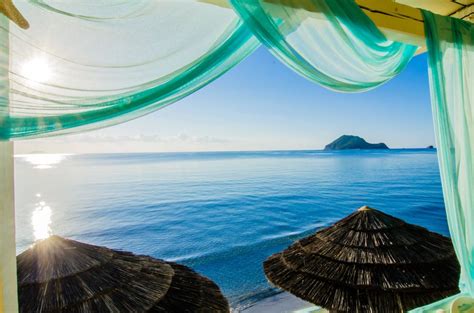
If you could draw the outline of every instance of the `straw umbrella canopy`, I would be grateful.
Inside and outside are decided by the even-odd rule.
[[[273,255],[264,262],[264,271],[270,282],[302,299],[323,307],[331,312],[376,313],[388,313],[403,312],[457,293],[460,268],[450,239],[418,226],[410,224],[374,209],[364,207],[330,227],[323,229],[312,235],[296,242],[284,251]]]
[[[167,262],[149,257],[87,244],[62,238],[57,236],[53,236],[40,242],[17,256],[20,312],[30,313],[45,312],[66,312],[70,313],[101,312],[151,312],[156,313],[167,312],[229,312],[228,303],[215,283],[184,266],[171,262]]]

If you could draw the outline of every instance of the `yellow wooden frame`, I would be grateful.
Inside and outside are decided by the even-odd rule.
[[[470,21],[474,20],[474,0],[457,0],[463,4],[454,4],[449,0],[427,0],[431,2],[423,3],[423,0],[354,0],[362,9],[374,22],[385,35],[389,39],[415,45],[420,47],[419,53],[425,51],[425,38],[423,17],[420,9],[402,3],[414,3],[418,5],[425,5],[429,8],[434,8],[438,9],[437,13],[447,13],[451,16],[464,19]],[[263,0],[270,3],[276,3],[300,8],[313,12],[318,9],[312,4],[310,0]],[[227,8],[231,8],[227,0],[198,0],[200,1],[216,5]],[[439,10],[444,5],[446,10]],[[432,6],[436,3],[437,7]]]
[[[0,13],[6,16],[7,17],[16,24],[22,28],[25,29],[29,28],[29,24],[28,22],[18,10],[13,3],[12,0],[0,0]]]

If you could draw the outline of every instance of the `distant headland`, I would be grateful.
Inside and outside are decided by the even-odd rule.
[[[325,146],[324,150],[338,150],[361,149],[390,149],[385,143],[379,143],[375,144],[369,143],[364,139],[360,137],[356,136],[348,135],[343,135],[326,146]]]

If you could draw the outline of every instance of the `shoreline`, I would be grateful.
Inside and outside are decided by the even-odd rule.
[[[242,308],[232,308],[231,311],[233,313],[292,313],[299,310],[310,309],[308,308],[314,307],[314,305],[298,298],[286,292],[283,292],[264,298],[254,303],[249,306]],[[308,313],[313,312],[308,310]]]

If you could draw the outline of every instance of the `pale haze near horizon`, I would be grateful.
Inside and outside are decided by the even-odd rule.
[[[345,94],[327,90],[303,78],[284,66],[263,48],[259,50],[227,73],[199,91],[161,110],[126,123],[80,134],[19,141],[15,144],[15,153],[20,154],[39,152],[44,153],[117,153],[148,152],[213,151],[275,150],[305,150],[322,149],[327,144],[343,134],[358,135],[372,143],[384,142],[391,148],[421,148],[434,144],[434,136],[429,95],[426,55],[415,57],[404,72],[384,85],[369,92],[354,94]]]

